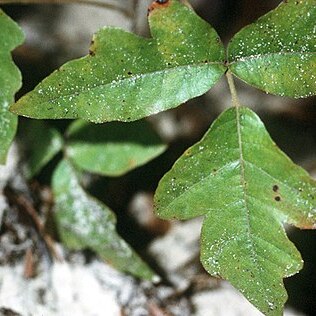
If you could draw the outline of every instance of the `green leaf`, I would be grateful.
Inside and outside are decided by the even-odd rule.
[[[165,4],[155,4],[148,16],[153,39],[146,39],[116,28],[104,28],[94,35],[90,51],[90,55],[67,63],[47,78],[28,94],[11,107],[11,111],[17,114],[35,118],[81,118],[92,122],[119,121],[133,121],[177,106],[189,99],[201,95],[211,88],[222,75],[225,70],[224,62],[225,58],[224,49],[215,31],[189,8],[177,0],[170,0]]]
[[[21,134],[24,146],[26,151],[25,170],[25,175],[27,178],[31,178],[37,174],[63,147],[63,139],[59,132],[55,128],[51,127],[47,124],[42,121],[36,120],[31,120],[27,122],[23,122],[24,125],[21,124]]]
[[[166,147],[152,129],[149,123],[145,121],[137,121],[129,123],[114,122],[97,125],[81,121],[75,121],[68,130],[67,155],[75,165],[84,170],[95,173],[108,176],[119,176],[129,171],[146,163],[162,153]]]
[[[105,205],[85,192],[79,183],[76,172],[69,162],[64,159],[59,165],[55,171],[53,177],[53,191],[55,196],[56,210],[55,216],[61,237],[67,247],[77,250],[87,248],[94,250],[103,259],[107,261],[118,269],[132,274],[138,277],[146,279],[152,280],[156,277],[151,270],[137,255],[123,239],[119,237],[115,230],[116,218],[113,212]]]
[[[293,244],[287,238],[282,224],[288,223],[301,228],[316,228],[316,184],[303,169],[293,163],[273,142],[259,118],[251,110],[242,107],[228,109],[216,120],[201,141],[187,150],[160,182],[155,197],[156,214],[163,219],[186,219],[201,215],[205,216],[201,237],[201,260],[205,268],[211,275],[221,277],[228,280],[245,295],[250,302],[267,315],[281,315],[287,296],[281,279],[297,273],[301,269],[302,263],[300,255]]]
[[[315,27],[316,15],[316,4],[315,0],[309,0],[299,1],[289,0],[283,2],[274,10],[262,17],[256,22],[242,29],[231,41],[228,47],[228,53],[231,71],[239,78],[252,85],[267,92],[278,95],[298,98],[303,97],[311,96],[316,94],[316,31]]]
[[[17,126],[17,117],[8,111],[9,105],[14,102],[14,95],[21,86],[22,81],[20,72],[12,61],[11,52],[14,48],[23,42],[24,38],[22,31],[16,23],[12,20],[0,9],[0,164],[4,164],[6,160],[7,152],[15,135]]]

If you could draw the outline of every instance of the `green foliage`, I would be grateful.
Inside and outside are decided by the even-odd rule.
[[[121,237],[119,237],[115,230],[116,220],[114,213],[106,206],[99,201],[87,194],[81,187],[75,170],[67,160],[63,160],[59,165],[54,173],[52,185],[56,204],[56,219],[58,223],[59,231],[64,244],[70,248],[78,250],[79,249],[90,248],[97,252],[101,258],[109,262],[115,267],[119,269],[133,274],[144,279],[153,280],[155,276],[151,270],[135,253]]]
[[[67,132],[68,138],[66,149],[67,156],[75,165],[84,170],[107,176],[119,176],[129,171],[146,163],[160,154],[164,151],[166,147],[159,138],[146,121],[138,121],[129,123],[113,122],[100,125],[91,124],[78,120],[71,125]]]
[[[26,156],[25,163],[26,166],[25,171],[25,176],[28,178],[32,178],[62,149],[63,145],[63,139],[60,133],[56,129],[49,126],[42,121],[36,120],[32,120],[23,125],[21,133],[23,136],[23,144],[26,150],[25,155]]]
[[[79,120],[73,122],[68,128],[63,138],[57,129],[39,120],[30,120],[21,125],[21,129],[20,134],[23,135],[23,146],[25,149],[25,176],[30,179],[39,173],[44,166],[62,150],[69,159],[74,165],[82,170],[106,176],[120,176],[132,170],[145,164],[158,156],[166,149],[165,145],[151,127],[149,123],[143,120],[129,123],[113,122],[105,124],[92,124]]]
[[[267,315],[280,315],[287,297],[281,278],[292,275],[300,270],[302,265],[301,257],[294,246],[287,238],[282,223],[289,223],[301,228],[313,228],[316,221],[316,184],[303,169],[295,165],[272,141],[260,119],[250,109],[239,107],[227,110],[215,121],[202,140],[187,150],[160,182],[155,197],[156,212],[159,217],[166,219],[184,219],[205,215],[201,238],[201,259],[205,268],[210,274],[227,279],[237,288],[256,306]]]
[[[316,33],[315,29],[316,11],[316,4],[315,0],[309,0],[299,1],[289,0],[281,3],[278,8],[270,12],[261,18],[256,22],[242,29],[231,41],[228,47],[228,55],[230,63],[230,69],[234,74],[246,82],[267,92],[283,96],[295,97],[295,98],[311,96],[316,94]]]
[[[19,100],[11,109],[14,113],[34,118],[81,118],[93,122],[118,121],[133,121],[170,108],[176,107],[187,100],[205,93],[223,75],[225,68],[223,64],[225,56],[223,47],[215,31],[189,8],[178,1],[172,0],[167,8],[152,11],[149,16],[152,39],[146,39],[116,28],[102,28],[94,37],[89,56],[67,63],[43,81],[31,92]]]
[[[31,92],[19,100],[11,109],[14,113],[35,118],[80,118],[98,123],[108,121],[133,121],[177,106],[189,99],[201,95],[211,88],[222,75],[227,65],[234,74],[249,83],[267,92],[294,97],[310,96],[316,94],[315,75],[315,52],[316,38],[314,30],[314,23],[316,16],[314,0],[302,1],[289,0],[283,3],[276,9],[241,31],[232,40],[228,49],[228,65],[224,63],[225,55],[223,47],[215,31],[189,8],[178,0],[171,0],[163,4],[154,4],[149,15],[149,22],[153,39],[145,39],[116,28],[105,28],[95,34],[89,56],[67,63],[43,81]],[[297,11],[302,15],[297,20]]]
[[[201,260],[206,270],[212,275],[227,279],[266,315],[281,315],[287,296],[282,279],[296,273],[303,266],[300,254],[286,236],[283,225],[287,223],[302,228],[316,228],[316,184],[303,169],[297,166],[276,147],[258,117],[251,111],[237,104],[231,73],[248,83],[269,93],[297,98],[316,95],[316,35],[315,31],[316,11],[315,0],[297,1],[283,1],[277,8],[237,33],[228,45],[226,62],[224,49],[214,29],[195,14],[185,0],[155,1],[149,8],[149,22],[152,38],[146,39],[116,28],[103,28],[94,37],[89,56],[66,63],[10,108],[14,113],[35,118],[65,119],[78,118],[98,123],[110,121],[133,121],[175,107],[188,100],[207,92],[226,71],[236,107],[228,110],[219,117],[202,140],[185,152],[160,182],[155,197],[156,215],[166,219],[186,219],[201,215],[205,216],[201,239]],[[61,236],[68,246],[75,249],[89,247],[118,268],[149,280],[154,276],[150,270],[115,233],[115,216],[107,207],[83,191],[74,168],[109,176],[117,176],[145,163],[162,152],[165,148],[144,122],[124,123],[115,122],[97,126],[78,120],[69,127],[63,149],[67,159],[61,162],[53,176],[53,187],[56,199],[56,216]],[[38,152],[30,164],[30,175],[34,174],[61,149],[60,135],[48,129],[39,139],[39,145],[31,150]],[[45,143],[58,142],[58,146],[49,149]],[[9,89],[11,99],[14,92]]]
[[[59,151],[63,150],[67,158],[60,163],[54,173],[52,183],[56,205],[55,217],[60,235],[65,245],[71,249],[80,249],[89,248],[93,250],[103,259],[109,262],[118,269],[132,274],[138,277],[150,280],[156,280],[157,278],[150,269],[115,231],[116,219],[114,214],[108,207],[87,194],[79,184],[78,175],[73,164],[84,170],[109,176],[118,176],[144,164],[162,153],[166,147],[146,121],[139,121],[131,123],[125,123],[115,122],[99,125],[87,123],[79,120],[71,124],[67,130],[65,140],[58,131],[42,121],[34,120],[21,123],[21,132],[26,150],[25,175],[30,178],[37,174]]]
[[[14,64],[12,60],[10,52],[17,46],[23,42],[24,38],[22,31],[14,21],[12,21],[0,8],[0,164],[4,164],[6,160],[7,152],[16,132],[17,122],[17,117],[8,111],[9,106],[14,100],[14,95],[21,86],[22,82],[20,72]]]

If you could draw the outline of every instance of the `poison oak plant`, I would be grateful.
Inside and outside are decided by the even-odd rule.
[[[44,130],[40,120],[30,128],[29,139],[39,138],[37,144],[33,140],[28,172],[30,177],[40,170],[62,147],[65,154],[54,174],[52,185],[56,201],[56,217],[62,239],[69,247],[77,249],[88,246],[119,268],[144,278],[153,278],[153,273],[115,233],[115,217],[107,207],[85,193],[79,182],[81,170],[105,175],[116,176],[144,163],[162,152],[164,148],[159,139],[141,119],[150,115],[175,107],[188,100],[206,92],[225,74],[232,96],[232,107],[221,114],[201,140],[186,151],[159,183],[155,196],[155,211],[160,218],[184,220],[198,216],[205,217],[201,234],[201,263],[211,275],[226,279],[244,294],[247,299],[266,315],[281,315],[287,296],[282,279],[297,273],[302,267],[302,259],[294,245],[288,240],[283,225],[287,223],[303,229],[316,228],[316,184],[303,169],[293,163],[273,142],[260,119],[253,111],[239,103],[232,76],[271,94],[298,98],[316,95],[316,0],[283,1],[278,7],[236,34],[225,49],[214,29],[194,13],[187,1],[173,0],[160,0],[153,3],[147,12],[152,37],[148,39],[111,27],[102,28],[94,37],[89,55],[67,63],[44,80],[32,91],[13,104],[10,109],[15,114],[38,119],[80,119],[96,123],[118,121],[131,123],[115,122],[95,125],[79,120],[72,123],[63,138],[56,130]],[[2,12],[0,16],[1,64],[0,72],[1,132],[1,162],[15,131],[15,116],[7,111],[21,80],[8,52],[22,42],[21,30]]]

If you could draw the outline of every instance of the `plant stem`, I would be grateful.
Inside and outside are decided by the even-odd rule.
[[[238,97],[236,89],[234,82],[234,80],[231,72],[228,70],[226,74],[227,79],[229,87],[232,97],[232,103],[234,107],[240,107],[240,103]]]
[[[92,5],[105,8],[114,10],[122,12],[125,16],[130,17],[134,16],[132,11],[131,13],[128,9],[115,5],[116,4],[107,3],[101,0],[0,0],[0,4],[61,4],[74,3]]]

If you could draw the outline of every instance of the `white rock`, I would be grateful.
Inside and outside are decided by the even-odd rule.
[[[5,186],[11,177],[12,179],[16,173],[18,160],[19,158],[18,153],[18,149],[16,145],[17,144],[12,144],[8,153],[7,160],[7,161],[5,165],[0,165],[0,194]]]
[[[59,315],[64,316],[71,315],[86,316],[103,315],[120,316],[120,309],[116,301],[114,292],[101,286],[91,271],[91,270],[83,266],[71,266],[66,263],[59,263],[54,265],[52,273],[52,290],[54,294],[59,312]]]
[[[3,189],[10,179],[12,177],[13,177],[16,172],[18,160],[18,150],[16,144],[13,144],[8,152],[7,161],[5,165],[0,165],[0,226],[1,228],[3,214],[7,207],[7,204],[5,199],[3,195]]]
[[[41,273],[33,279],[25,279],[23,276],[23,262],[15,266],[8,266],[0,267],[0,307],[10,308],[22,315],[68,316],[70,315],[83,316],[121,316],[120,307],[115,297],[116,292],[100,282],[89,265],[74,265],[66,263],[57,263],[53,265],[52,269]]]
[[[195,312],[193,316],[238,316],[242,315],[253,316],[262,316],[264,315],[260,312],[250,303],[235,289],[227,282],[222,282],[222,287],[215,290],[197,293],[192,298],[192,302],[194,306]],[[303,314],[300,314],[291,310],[285,310],[284,316],[303,316]]]
[[[160,238],[155,239],[153,243],[150,246],[149,251],[155,258],[158,261],[159,265],[169,272],[177,271],[191,261],[191,259],[199,253],[199,240],[202,221],[201,217],[188,221],[175,223],[168,233],[168,234]]]
[[[91,6],[87,6],[72,4],[74,5],[68,5],[64,7],[57,23],[54,31],[57,37],[67,44],[67,49],[69,49],[75,54],[83,55],[87,54],[90,42],[94,33],[105,26],[118,26],[127,30],[130,30],[131,26],[131,20],[118,11],[112,10],[107,10],[103,8]]]

